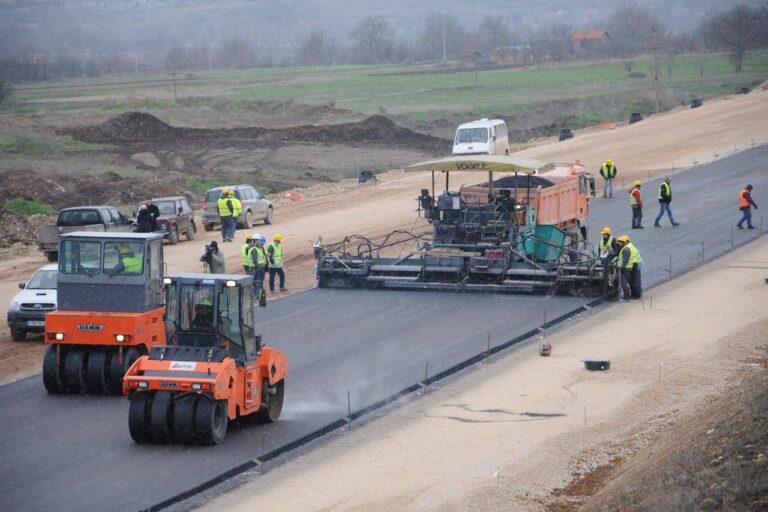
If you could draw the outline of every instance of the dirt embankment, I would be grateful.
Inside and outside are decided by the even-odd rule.
[[[127,112],[98,125],[73,128],[68,133],[77,139],[85,142],[124,145],[139,143],[172,143],[176,144],[195,143],[219,144],[223,141],[230,145],[249,144],[258,147],[277,147],[292,143],[353,144],[377,144],[433,152],[440,155],[450,149],[450,141],[418,133],[398,125],[385,116],[375,115],[360,122],[318,126],[312,125],[273,129],[260,127],[211,129],[174,127],[147,113]]]

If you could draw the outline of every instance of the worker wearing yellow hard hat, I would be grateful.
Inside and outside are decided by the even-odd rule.
[[[642,184],[640,180],[635,180],[629,191],[629,196],[632,213],[632,229],[645,229],[642,225],[643,208],[643,204],[641,190]]]
[[[245,237],[245,242],[241,249],[241,255],[242,263],[245,273],[249,275],[253,275],[253,262],[251,258],[250,251],[253,245],[253,235],[248,233]]]
[[[618,249],[615,237],[612,236],[610,227],[606,227],[601,230],[602,236],[599,243],[599,253],[601,258],[611,260],[618,254]]]
[[[279,276],[279,289],[282,293],[288,290],[285,286],[285,275],[283,267],[283,249],[281,244],[283,240],[283,235],[278,233],[274,235],[273,240],[267,247],[267,251],[269,259],[269,285],[270,293],[274,293],[275,289],[275,277]]]
[[[599,171],[599,173],[602,177],[604,181],[603,186],[603,198],[613,198],[613,183],[617,173],[617,169],[614,163],[611,159],[607,159],[602,165]]]
[[[638,299],[642,297],[642,282],[641,278],[642,264],[642,257],[627,235],[623,235],[617,238],[617,244],[619,248],[618,259],[618,266],[620,281],[621,292],[622,292],[620,301],[625,302],[634,299]]]

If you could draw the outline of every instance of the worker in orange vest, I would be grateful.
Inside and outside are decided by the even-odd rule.
[[[739,192],[739,207],[742,212],[742,216],[737,224],[737,228],[743,229],[742,225],[746,220],[748,229],[753,229],[751,208],[759,209],[757,205],[752,198],[751,193],[753,189],[753,185],[749,184]]]
[[[642,184],[640,180],[636,180],[629,192],[631,209],[632,209],[632,229],[645,229],[641,224],[642,218],[642,213],[643,205],[641,191],[640,191]]]

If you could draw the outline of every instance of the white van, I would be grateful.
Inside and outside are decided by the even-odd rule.
[[[460,125],[456,132],[452,154],[455,155],[472,155],[476,154],[495,155],[497,154],[502,155],[506,154],[509,146],[509,142],[506,124],[503,120],[497,119],[490,119],[483,119]]]

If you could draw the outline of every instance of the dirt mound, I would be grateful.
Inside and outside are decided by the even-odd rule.
[[[56,217],[47,215],[34,215],[26,216],[0,209],[0,248],[7,248],[19,243],[27,245],[34,244],[36,239],[37,228],[42,226],[49,225],[55,221]]]
[[[169,140],[175,138],[175,129],[152,115],[139,112],[126,112],[96,126],[74,128],[72,132],[74,136],[82,141],[100,143],[107,142],[112,143],[145,141],[149,142]]]
[[[398,125],[385,116],[376,115],[359,122],[330,125],[309,125],[287,128],[266,129],[261,127],[239,128],[205,129],[173,127],[147,113],[127,112],[96,126],[77,127],[68,133],[82,141],[94,143],[106,143],[122,145],[141,143],[169,143],[214,146],[224,145],[233,146],[247,144],[254,148],[283,146],[293,143],[338,144],[376,144],[427,151],[440,155],[450,148],[450,141],[418,133]]]

